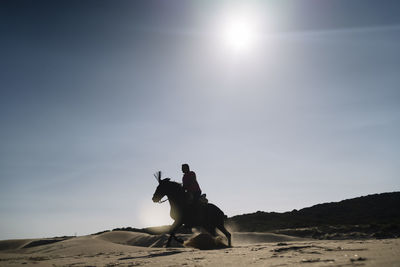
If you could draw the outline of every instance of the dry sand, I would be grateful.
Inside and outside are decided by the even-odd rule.
[[[370,240],[353,240],[329,241],[309,240],[282,235],[263,233],[233,233],[233,246],[235,247],[210,250],[200,250],[195,248],[183,247],[177,243],[173,243],[174,248],[162,248],[167,236],[154,236],[142,233],[114,231],[96,235],[69,238],[10,240],[0,241],[0,266],[244,266],[248,265],[259,266],[400,266],[400,239]],[[205,235],[200,235],[189,239],[187,243],[196,246],[214,243],[221,246],[220,239],[214,240]],[[190,235],[181,235],[183,239],[188,239]]]

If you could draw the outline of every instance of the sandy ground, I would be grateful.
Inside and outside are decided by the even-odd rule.
[[[167,236],[153,236],[141,233],[125,232],[110,232],[99,235],[70,238],[11,240],[0,241],[0,266],[244,266],[248,265],[259,266],[400,266],[400,239],[368,240],[351,240],[331,241],[307,240],[288,236],[264,233],[233,233],[233,248],[206,250],[200,250],[195,248],[181,247],[176,243],[174,248],[161,248]],[[189,239],[196,247],[196,242],[212,242],[213,240],[198,239],[199,236]],[[186,239],[191,237],[187,235],[180,236]]]

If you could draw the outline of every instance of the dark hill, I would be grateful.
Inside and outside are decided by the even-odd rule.
[[[228,222],[238,231],[262,232],[283,229],[308,228],[308,232],[315,237],[320,237],[330,231],[341,232],[362,232],[370,236],[381,237],[400,237],[400,192],[392,192],[365,196],[336,202],[320,204],[310,207],[283,213],[269,212],[263,212],[259,211],[255,213],[240,215],[229,218]],[[314,230],[309,232],[313,226]]]

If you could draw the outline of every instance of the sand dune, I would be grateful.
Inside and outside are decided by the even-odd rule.
[[[96,238],[118,244],[134,246],[147,247],[163,247],[167,240],[169,236],[165,235],[151,235],[144,233],[131,232],[117,231],[110,232],[104,233],[96,237]],[[286,235],[282,235],[269,233],[233,233],[232,238],[234,244],[238,245],[272,242],[298,241],[307,239],[295,237],[291,237]],[[185,234],[176,235],[184,240],[187,240],[194,237],[193,235]],[[172,242],[172,247],[183,247],[182,245],[176,242]]]
[[[31,242],[35,240],[36,239],[17,239],[15,240],[10,240],[0,241],[0,251],[6,250],[10,250],[19,249],[23,247]]]
[[[133,246],[146,247],[163,247],[169,237],[166,235],[152,235],[144,233],[133,232],[117,231],[111,231],[113,232],[108,232],[100,235],[96,237],[96,238],[118,244]],[[175,247],[184,247],[178,243],[174,242],[173,241],[172,246]],[[182,236],[183,235],[177,235]]]
[[[68,238],[10,240],[0,241],[0,266],[125,266],[178,266],[182,265],[195,266],[242,266],[251,264],[257,266],[292,266],[301,264],[301,266],[359,266],[400,266],[400,239],[327,241],[307,240],[288,236],[265,233],[233,233],[233,248],[228,248],[212,250],[201,250],[189,247],[183,247],[177,243],[172,243],[175,247],[166,249],[161,247],[166,240],[167,235],[151,235],[143,233],[115,231],[96,235]],[[211,244],[223,244],[224,240],[220,238],[217,242],[208,235],[179,235],[186,240],[185,244],[200,247],[211,248]]]

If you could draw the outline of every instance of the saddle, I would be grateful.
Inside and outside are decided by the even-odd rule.
[[[208,199],[206,198],[206,194],[203,194],[199,197],[198,202],[201,204],[205,204],[203,205],[208,204]]]
[[[206,205],[208,203],[208,199],[206,198],[206,194],[202,194],[196,201],[191,193],[187,193],[186,198],[186,204],[189,206]]]

